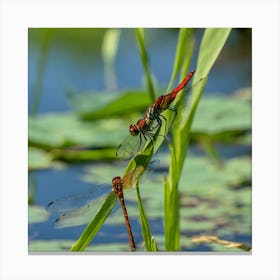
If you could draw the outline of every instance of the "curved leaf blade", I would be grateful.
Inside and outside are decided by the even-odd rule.
[[[76,242],[69,251],[82,251],[86,248],[97,233],[105,221],[112,211],[115,205],[117,198],[116,194],[112,192],[107,196],[107,197],[104,203],[94,218],[88,225],[84,231]]]

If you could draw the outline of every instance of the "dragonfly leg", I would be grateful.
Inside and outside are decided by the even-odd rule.
[[[142,143],[143,139],[142,141],[142,136],[143,134],[145,141],[146,139],[144,134],[141,133],[143,132],[140,132],[139,137],[139,143],[137,149],[137,151],[138,153],[141,147]]]
[[[167,119],[162,115],[160,113],[156,119],[157,122],[159,126],[163,126],[162,125],[163,120],[165,124],[165,133],[164,131],[165,135],[167,131],[166,132],[167,127],[166,129]]]
[[[177,112],[175,108],[171,107],[167,108],[175,113],[175,117],[177,114]]]
[[[162,118],[165,122],[166,125],[167,123],[167,119],[161,114],[160,113],[157,119],[157,122],[160,123],[161,126],[162,120],[159,118]],[[175,118],[177,114],[177,113],[176,109],[171,107],[170,107],[166,109],[170,110],[175,113]],[[166,130],[167,128],[165,124],[165,126],[165,133],[167,132]]]

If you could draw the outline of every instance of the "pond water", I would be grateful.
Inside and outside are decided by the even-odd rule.
[[[28,79],[28,102],[30,116],[35,110],[38,115],[53,112],[67,112],[72,110],[67,93],[74,91],[80,94],[90,91],[103,91],[107,87],[104,75],[104,66],[100,49],[104,30],[82,30],[62,31],[52,30],[46,35],[42,35],[41,30],[29,29]],[[208,79],[204,94],[206,96],[227,96],[242,88],[251,87],[251,30],[233,29],[223,50],[213,68]],[[104,164],[103,163],[73,164],[68,165],[63,168],[33,171],[29,173],[29,194],[34,187],[33,204],[44,207],[52,200],[91,188],[93,183],[84,179],[87,169]],[[114,69],[116,77],[116,87],[120,91],[130,88],[145,89],[144,72],[140,59],[133,29],[122,29]],[[159,86],[163,88],[167,86],[171,75],[178,34],[176,29],[150,29],[147,33],[148,48],[151,70]],[[54,229],[52,225],[56,217],[52,215],[48,221],[29,224],[29,243],[32,244],[36,241],[48,241],[61,240],[73,242],[77,239],[85,226],[74,227],[63,229]],[[106,222],[92,243],[99,244],[117,242],[128,244],[127,236],[124,224],[116,226]],[[239,155],[250,156],[251,150],[250,146],[244,147],[239,146],[229,147],[221,145],[218,148],[223,157],[228,158]],[[156,218],[150,220],[152,231],[158,236],[163,236],[163,220]],[[133,216],[131,222],[137,244],[142,243],[141,228],[138,219]],[[197,44],[193,61],[191,63],[191,69],[195,68],[198,46],[204,30],[196,30],[196,36]],[[251,234],[241,235],[237,233],[234,240],[251,244]],[[187,249],[187,245],[181,247],[189,251],[212,251],[210,247],[202,245]],[[193,145],[189,154],[194,155],[200,154],[202,150]],[[41,93],[37,100],[35,95]],[[35,247],[29,251],[37,251]]]

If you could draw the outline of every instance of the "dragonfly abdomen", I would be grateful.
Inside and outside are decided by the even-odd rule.
[[[130,245],[132,251],[136,251],[136,248],[132,232],[130,224],[126,207],[124,199],[123,190],[123,182],[120,176],[116,176],[118,177],[114,177],[112,181],[112,191],[114,191],[117,195],[120,201],[121,206],[123,211],[123,213],[125,220],[126,225],[129,237]]]
[[[155,119],[161,113],[169,108],[169,105],[173,102],[177,95],[177,93],[173,93],[173,92],[165,95],[161,95],[154,103],[151,107],[150,113],[151,117]]]

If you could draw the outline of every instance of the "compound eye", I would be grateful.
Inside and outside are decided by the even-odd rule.
[[[132,124],[134,125],[130,125],[129,127],[129,131],[132,136],[134,136],[138,135],[139,131],[136,125]]]

